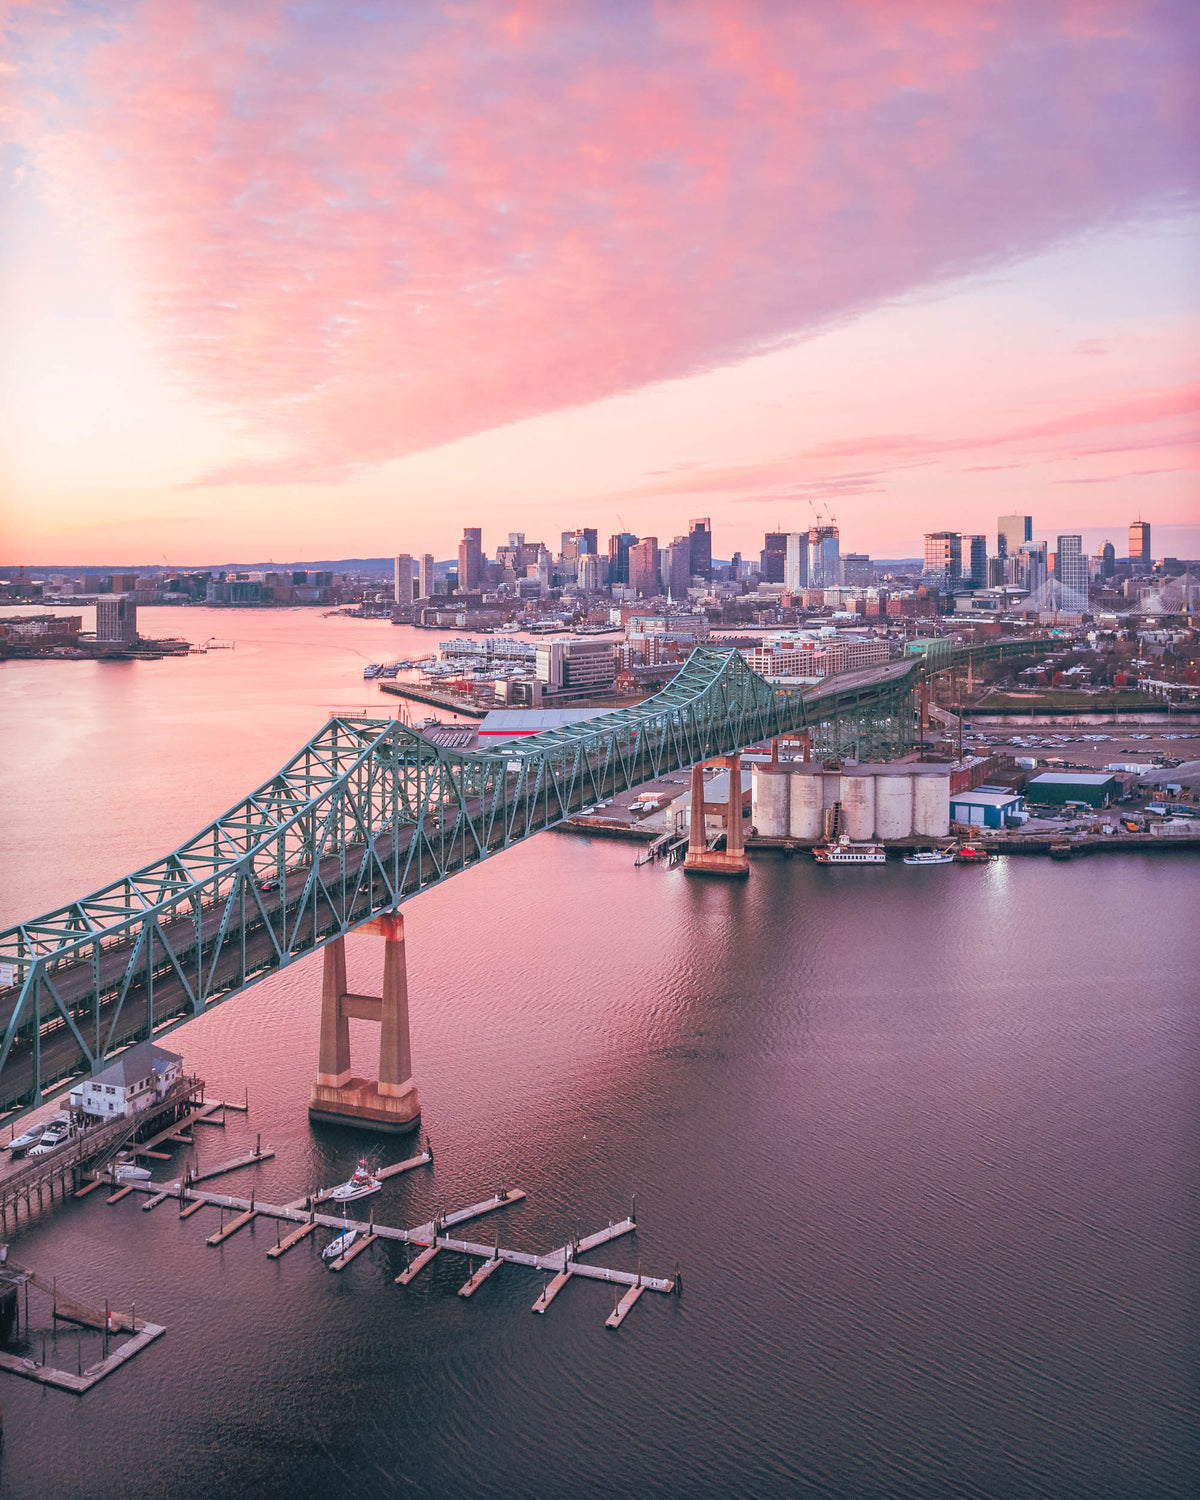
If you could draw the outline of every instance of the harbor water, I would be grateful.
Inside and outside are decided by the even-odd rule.
[[[10,1254],[76,1295],[164,1323],[168,1333],[81,1399],[0,1373],[0,1500],[371,1496],[1189,1497],[1200,1491],[1200,1364],[1197,1331],[1200,857],[1178,851],[943,867],[823,868],[806,859],[756,858],[746,883],[700,882],[655,865],[635,870],[633,846],[548,832],[422,895],[405,907],[414,1070],[436,1159],[356,1207],[389,1224],[412,1225],[516,1185],[528,1198],[467,1228],[475,1239],[543,1252],[625,1216],[636,1192],[638,1232],[593,1254],[598,1263],[683,1278],[682,1297],[644,1296],[617,1332],[605,1329],[612,1289],[574,1280],[542,1318],[529,1316],[543,1278],[507,1265],[468,1301],[455,1296],[471,1268],[444,1253],[407,1288],[395,1286],[403,1251],[378,1243],[339,1276],[321,1266],[325,1230],[275,1262],[268,1219],[209,1249],[216,1208],[181,1223],[171,1202],[144,1214],[137,1194],[110,1208],[101,1192],[20,1223]],[[164,853],[276,770],[335,708],[397,707],[360,678],[363,663],[430,652],[436,635],[303,611],[143,611],[142,633],[231,637],[237,649],[152,662],[13,661],[0,665],[0,790],[4,819],[0,923],[28,918]],[[369,1138],[306,1118],[317,1052],[320,958],[297,964],[163,1039],[219,1095],[251,1107],[154,1170],[163,1178],[245,1153],[258,1133],[275,1157],[212,1185],[278,1203],[347,1178]],[[78,1341],[31,1297],[32,1347],[73,1371]],[[350,988],[370,993],[378,983],[379,941],[349,938]],[[372,1071],[372,1027],[352,1023],[355,1071]],[[414,1149],[389,1139],[385,1162]]]

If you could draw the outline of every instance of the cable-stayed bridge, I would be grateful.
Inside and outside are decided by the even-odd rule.
[[[669,686],[643,703],[475,753],[444,749],[394,719],[332,718],[281,771],[175,851],[84,898],[0,933],[0,1111],[23,1111],[73,1079],[100,1071],[112,1055],[135,1040],[156,1037],[381,915],[428,887],[604,799],[669,773],[785,735],[807,732],[815,751],[877,759],[905,754],[914,741],[913,694],[919,675],[965,662],[1028,653],[1034,643],[1022,638],[951,650],[840,674],[804,691],[769,684],[734,649],[699,647]],[[336,997],[362,1002],[351,1016],[379,1003],[366,997]]]

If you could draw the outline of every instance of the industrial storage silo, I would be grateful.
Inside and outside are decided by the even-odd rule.
[[[789,788],[791,780],[787,767],[774,764],[754,764],[752,768],[752,823],[760,837],[785,838],[789,835]]]
[[[849,771],[842,774],[841,783],[841,798],[846,830],[852,840],[870,840],[874,837],[876,816],[876,792],[874,776],[868,772]]]
[[[793,770],[790,780],[789,834],[796,840],[815,841],[822,836],[823,792],[823,777],[818,767],[811,770]]]
[[[949,835],[950,819],[950,777],[947,769],[915,767],[913,778],[913,831],[915,835],[932,838],[944,838]]]
[[[913,828],[913,796],[912,779],[908,772],[897,772],[893,774],[878,772],[875,779],[875,812],[876,834],[880,839],[899,839],[911,836]]]

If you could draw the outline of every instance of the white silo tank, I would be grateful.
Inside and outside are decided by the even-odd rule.
[[[892,774],[877,774],[876,779],[875,815],[876,835],[882,839],[898,839],[910,837],[913,827],[913,799],[912,778],[906,773]]]
[[[852,840],[869,840],[874,836],[876,815],[876,802],[875,779],[871,774],[842,774],[841,799],[845,821],[845,829]]]
[[[918,769],[913,776],[913,832],[920,837],[943,838],[949,836],[950,816],[950,776],[944,771],[923,773]]]
[[[752,768],[752,823],[761,837],[786,838],[789,832],[789,786],[792,779],[786,766],[755,764]]]
[[[809,841],[820,839],[822,832],[823,794],[822,783],[824,779],[819,771],[815,773],[793,773],[791,777],[789,820],[789,835],[795,839]]]

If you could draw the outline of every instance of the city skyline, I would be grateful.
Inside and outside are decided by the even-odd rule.
[[[474,18],[430,4],[383,16],[251,5],[212,28],[187,7],[17,7],[4,24],[12,145],[5,178],[11,236],[0,265],[10,295],[0,318],[6,395],[3,564],[161,557],[171,564],[252,555],[371,556],[444,549],[448,515],[552,538],[572,523],[671,539],[693,514],[711,514],[718,553],[749,552],[767,530],[797,531],[831,510],[849,544],[882,556],[919,556],[923,532],[941,525],[991,534],[997,514],[1032,511],[1057,532],[1121,536],[1137,513],[1153,517],[1159,555],[1200,553],[1197,511],[1198,305],[1195,124],[1186,77],[1198,19],[1187,7],[1131,3],[1096,6],[641,7],[616,16],[522,12]]]

